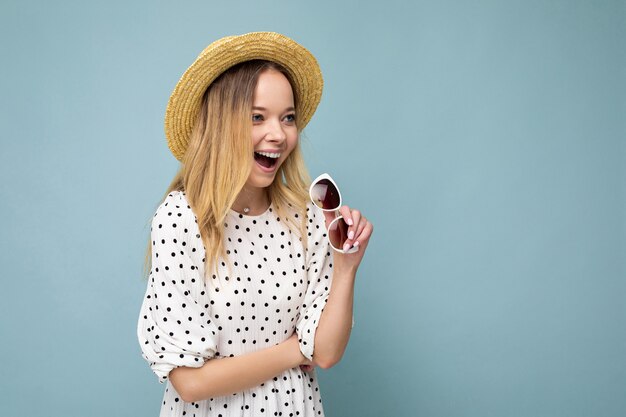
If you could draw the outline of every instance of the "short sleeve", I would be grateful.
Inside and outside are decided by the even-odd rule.
[[[329,297],[332,280],[332,272],[333,252],[327,238],[323,213],[309,203],[307,215],[308,255],[306,259],[307,287],[299,319],[296,325],[296,329],[302,354],[311,361],[314,350],[315,333],[323,310]]]
[[[217,350],[217,328],[209,313],[209,302],[202,272],[204,268],[198,267],[199,260],[191,256],[203,248],[195,218],[182,192],[174,192],[167,197],[157,210],[152,220],[151,230],[152,250],[152,266],[138,322],[137,333],[143,356],[162,383],[167,379],[170,371],[178,366],[201,367],[205,361],[214,357]]]

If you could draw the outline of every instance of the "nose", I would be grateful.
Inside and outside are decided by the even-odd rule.
[[[265,136],[267,140],[278,143],[281,143],[286,140],[286,134],[282,125],[279,120],[275,120],[270,123],[267,123],[268,128]]]

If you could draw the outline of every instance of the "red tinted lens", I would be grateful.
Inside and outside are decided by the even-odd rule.
[[[330,210],[334,210],[338,209],[340,204],[339,193],[337,189],[331,181],[327,179],[321,179],[312,186],[311,193],[311,198],[316,205],[320,208]]]
[[[328,232],[331,245],[336,249],[342,250],[345,243],[348,238],[347,236],[348,232],[348,225],[343,218],[338,218],[340,219],[334,221],[330,224]]]

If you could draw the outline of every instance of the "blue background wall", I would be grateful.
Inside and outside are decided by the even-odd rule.
[[[320,61],[326,83],[323,99],[304,140],[311,174],[330,171],[341,185],[347,204],[360,209],[377,227],[358,275],[355,306],[356,326],[344,360],[332,370],[320,372],[327,416],[568,416],[625,416],[626,408],[626,2],[622,1],[505,1],[265,2],[68,1],[58,2],[3,0],[0,6],[1,229],[0,400],[2,416],[157,416],[163,390],[141,357],[134,329],[146,284],[140,277],[150,218],[178,165],[165,145],[162,123],[166,101],[180,75],[208,43],[222,36],[260,30],[280,31],[305,45]]]

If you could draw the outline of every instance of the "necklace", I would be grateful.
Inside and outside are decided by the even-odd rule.
[[[243,207],[243,212],[244,214],[248,214],[251,210],[250,206],[247,206],[247,205]],[[248,200],[252,200],[252,198],[247,198]],[[244,195],[249,196],[249,194],[247,193]]]

